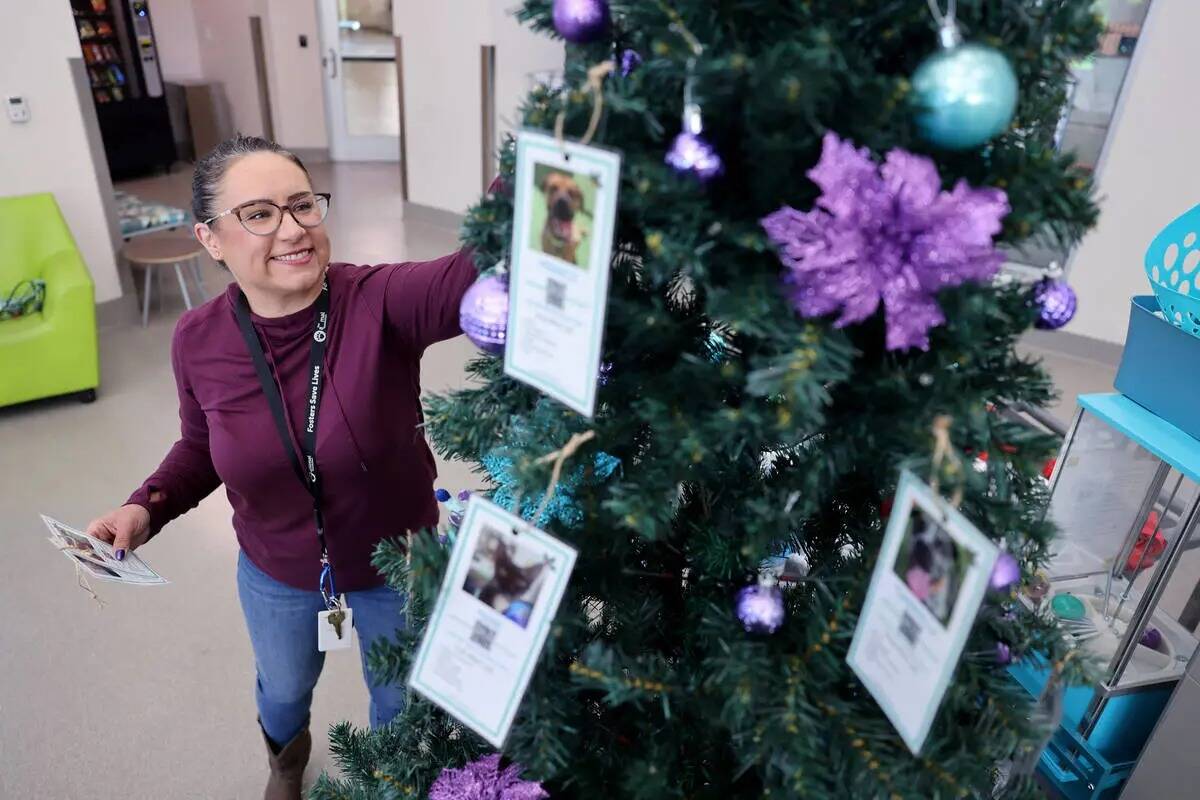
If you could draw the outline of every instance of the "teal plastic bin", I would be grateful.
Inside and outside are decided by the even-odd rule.
[[[1200,415],[1197,411],[1196,398],[1200,396],[1200,338],[1167,321],[1155,296],[1146,295],[1132,298],[1128,332],[1124,352],[1114,384],[1117,390],[1143,407],[1195,439],[1200,439]]]

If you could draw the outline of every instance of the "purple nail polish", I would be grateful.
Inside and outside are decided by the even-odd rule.
[[[125,549],[119,549],[115,551],[115,557],[118,561],[122,561],[125,556]]]

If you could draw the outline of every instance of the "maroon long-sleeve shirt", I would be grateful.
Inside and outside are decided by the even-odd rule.
[[[316,456],[322,482],[327,545],[339,591],[362,590],[384,583],[369,561],[373,548],[382,539],[437,524],[438,512],[432,489],[437,470],[420,425],[420,357],[428,345],[460,334],[458,310],[463,294],[478,275],[467,250],[432,261],[364,267],[333,263],[328,268],[331,308]],[[274,578],[298,588],[317,590],[320,564],[311,499],[287,458],[234,313],[235,283],[226,292],[182,317],[172,339],[172,361],[179,394],[181,435],[155,473],[127,501],[149,509],[152,535],[224,483],[233,509],[233,523],[240,545],[252,562]],[[314,307],[280,318],[252,317],[282,395],[297,453],[309,392],[308,367]]]

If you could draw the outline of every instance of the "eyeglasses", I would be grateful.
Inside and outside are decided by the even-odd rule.
[[[298,225],[305,228],[313,228],[321,224],[327,216],[331,197],[330,193],[317,193],[300,196],[283,206],[264,200],[251,201],[221,212],[202,223],[208,225],[223,216],[233,214],[248,232],[255,235],[265,236],[274,234],[282,224],[283,212],[287,211]]]

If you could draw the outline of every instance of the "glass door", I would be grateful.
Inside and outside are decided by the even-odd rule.
[[[1059,124],[1055,143],[1058,150],[1075,154],[1078,169],[1087,174],[1093,173],[1098,165],[1116,113],[1121,90],[1132,61],[1139,36],[1151,5],[1150,0],[1096,0],[1095,9],[1103,20],[1104,29],[1095,52],[1091,56],[1072,65],[1073,78]],[[1070,253],[1045,234],[1039,234],[1023,245],[1022,250],[1009,252],[1010,260],[1039,274],[1063,267]]]
[[[323,52],[324,80],[331,158],[337,160],[400,161],[400,97],[391,0],[319,0]]]

